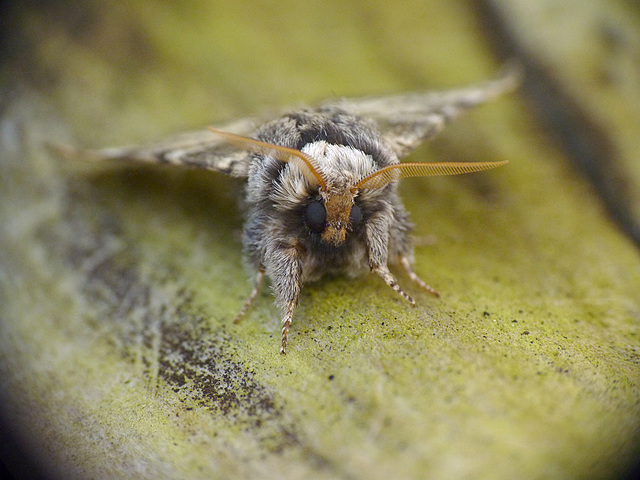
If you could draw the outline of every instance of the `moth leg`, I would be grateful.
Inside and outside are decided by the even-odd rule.
[[[264,267],[261,267],[255,277],[254,282],[254,287],[252,291],[236,317],[233,322],[237,324],[242,318],[257,296],[261,288],[264,279],[265,273]]]
[[[400,261],[411,280],[418,284],[422,288],[431,294],[437,297],[440,297],[440,293],[432,287],[425,283],[412,269],[411,265],[406,255],[400,256]]]
[[[282,330],[282,340],[280,352],[282,355],[286,355],[286,349],[288,338],[288,334],[293,317],[293,313],[297,302],[292,300],[288,305],[284,316],[282,321],[283,325]]]
[[[366,234],[369,263],[372,272],[381,277],[385,282],[389,286],[413,306],[415,306],[415,302],[412,297],[402,290],[398,284],[396,279],[387,266],[389,234],[389,225],[390,221],[393,217],[393,210],[391,205],[387,205],[386,209],[380,211],[370,219],[366,226]]]
[[[282,319],[282,339],[280,353],[285,356],[288,338],[288,334],[292,321],[295,308],[298,302],[303,280],[303,275],[301,258],[304,254],[304,248],[294,240],[287,244],[279,244],[268,250],[263,258],[267,273],[271,280],[273,291],[276,297],[276,303],[284,312]]]
[[[372,267],[372,271],[381,277],[385,282],[389,286],[396,292],[399,294],[413,306],[415,306],[415,302],[412,297],[402,290],[398,284],[396,279],[386,266],[377,265]]]

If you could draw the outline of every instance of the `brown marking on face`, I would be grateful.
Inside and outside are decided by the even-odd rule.
[[[345,241],[351,210],[354,203],[354,195],[348,188],[337,190],[330,190],[326,193],[320,192],[325,202],[325,208],[327,213],[326,220],[326,226],[321,236],[322,240],[335,246],[339,246]]]

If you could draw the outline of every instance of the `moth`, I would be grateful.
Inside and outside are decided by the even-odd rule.
[[[518,69],[508,68],[494,80],[451,91],[401,94],[392,96],[329,100],[315,108],[299,109],[269,117],[244,118],[223,126],[180,135],[150,145],[88,150],[59,147],[58,151],[65,156],[81,156],[87,159],[137,161],[207,169],[247,179],[242,202],[246,216],[242,239],[246,264],[254,279],[254,287],[235,322],[242,317],[258,294],[266,276],[270,281],[276,303],[282,311],[282,335],[280,353],[286,354],[288,334],[303,285],[331,272],[353,276],[368,270],[375,274],[413,306],[416,302],[398,284],[388,265],[398,264],[419,287],[436,297],[440,294],[413,271],[413,249],[409,236],[413,226],[397,192],[398,180],[402,178],[469,173],[498,167],[506,161],[471,163],[400,163],[402,159],[424,141],[433,137],[449,122],[467,110],[513,89],[518,83]]]

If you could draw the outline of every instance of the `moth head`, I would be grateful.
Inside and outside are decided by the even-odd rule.
[[[357,190],[345,182],[330,182],[319,166],[314,156],[292,148],[271,144],[254,139],[222,131],[209,127],[210,130],[236,146],[258,153],[272,156],[285,163],[291,163],[295,165],[304,177],[308,185],[314,188],[318,188],[319,198],[313,199],[307,206],[305,210],[305,223],[310,230],[320,235],[324,242],[337,246],[341,245],[346,239],[347,231],[356,227],[361,223],[362,215],[359,208],[354,202]]]
[[[312,200],[307,206],[305,212],[305,223],[309,229],[319,234],[323,242],[337,246],[341,245],[346,239],[347,233],[357,228],[362,223],[362,214],[359,206],[354,201],[356,193],[349,189],[336,189],[328,188],[327,190],[319,189],[319,199]]]
[[[296,165],[309,185],[318,188],[319,197],[315,198],[305,207],[305,222],[308,228],[321,236],[322,241],[338,247],[345,242],[348,233],[358,227],[364,221],[362,213],[355,200],[359,193],[366,190],[381,190],[389,184],[402,178],[413,177],[454,175],[491,169],[508,163],[507,161],[495,162],[450,162],[428,163],[398,163],[383,167],[352,181],[343,179],[330,178],[323,172],[314,156],[292,148],[280,146],[222,131],[209,127],[211,131],[221,136],[227,141],[239,147],[258,153],[271,155],[285,163],[292,163]]]

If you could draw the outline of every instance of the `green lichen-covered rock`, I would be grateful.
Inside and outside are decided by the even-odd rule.
[[[120,3],[105,0],[86,5],[68,2],[31,9],[14,6],[8,16],[14,26],[4,42],[0,135],[0,388],[3,421],[43,472],[80,478],[618,478],[628,472],[640,450],[640,258],[635,244],[612,223],[594,189],[566,160],[570,155],[539,122],[523,91],[472,112],[428,146],[414,153],[413,160],[511,160],[506,168],[473,176],[404,181],[401,194],[416,226],[416,272],[443,293],[440,300],[421,294],[400,271],[398,277],[419,303],[412,309],[373,274],[356,279],[330,278],[305,286],[293,323],[287,357],[279,355],[280,317],[266,288],[240,325],[232,321],[252,287],[244,270],[239,236],[243,220],[235,202],[242,183],[211,173],[144,166],[86,165],[53,157],[42,145],[49,140],[92,146],[130,143],[291,104],[312,103],[327,97],[458,86],[491,77],[498,68],[478,11],[457,2],[364,3],[280,2],[276,8],[250,2],[220,6],[201,1]],[[626,173],[631,223],[636,220],[637,165],[630,139],[640,138],[640,127],[630,105],[640,90],[630,88],[627,63],[638,51],[629,4],[620,2],[603,17],[596,1],[557,5],[539,1],[527,11],[517,2],[479,2],[518,30],[520,46],[583,108],[616,150],[617,168]],[[611,28],[598,48],[578,47],[597,18]],[[560,53],[533,34],[544,27],[566,40]],[[575,15],[575,30],[562,32],[544,16]],[[606,84],[590,66],[597,64],[618,75]],[[5,463],[17,472],[30,470],[8,458]],[[575,60],[569,39],[584,56]]]

